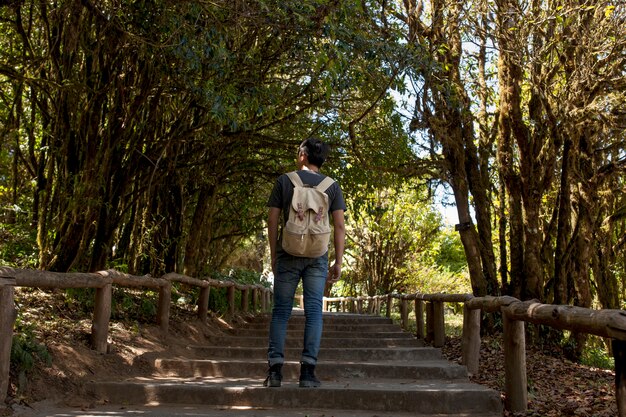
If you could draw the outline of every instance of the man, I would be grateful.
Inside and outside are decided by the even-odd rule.
[[[324,191],[328,196],[329,211],[334,225],[334,235],[335,259],[330,271],[328,265],[328,251],[317,257],[301,257],[288,254],[282,247],[279,238],[279,226],[281,210],[284,213],[282,227],[286,225],[294,190],[294,186],[286,173],[278,178],[269,199],[268,235],[270,246],[272,269],[274,276],[274,303],[270,327],[268,356],[269,372],[263,386],[280,388],[282,380],[282,368],[284,361],[284,347],[288,321],[291,314],[296,289],[302,277],[305,315],[304,345],[300,361],[301,365],[299,383],[299,387],[317,387],[321,385],[314,372],[317,361],[322,331],[322,309],[324,289],[327,281],[333,283],[340,279],[345,240],[344,212],[346,208],[341,189],[335,181]],[[303,184],[314,187],[319,184],[327,177],[319,172],[329,153],[329,145],[316,138],[309,138],[300,144],[296,161],[297,173]]]

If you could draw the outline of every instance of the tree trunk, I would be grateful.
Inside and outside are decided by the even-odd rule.
[[[572,233],[571,219],[572,217],[571,192],[570,179],[571,172],[570,168],[571,162],[570,150],[572,145],[571,141],[568,137],[564,143],[561,170],[561,182],[559,191],[558,206],[558,222],[555,251],[554,256],[554,274],[553,281],[554,297],[553,304],[566,304],[568,300],[567,285],[568,270],[567,266],[569,257],[567,251],[567,244]]]
[[[508,252],[507,239],[507,210],[506,187],[502,173],[502,169],[499,169],[499,176],[500,180],[499,191],[500,199],[499,197],[498,218],[498,228],[500,260],[499,273],[501,281],[501,292],[504,294],[511,294],[509,286],[508,261],[507,250]]]
[[[203,256],[203,247],[207,247],[210,240],[213,207],[217,193],[216,186],[211,185],[207,185],[202,187],[199,193],[187,241],[185,252],[184,274],[190,276],[197,276],[203,269],[204,264],[206,260]]]
[[[458,230],[464,247],[474,294],[478,296],[487,295],[489,290],[488,279],[492,287],[496,287],[495,260],[491,243],[489,201],[483,175],[480,171],[480,161],[477,148],[474,144],[473,116],[460,74],[462,48],[460,22],[462,3],[455,2],[446,7],[445,2],[433,1],[431,5],[432,9],[432,27],[426,32],[417,20],[410,20],[410,32],[417,35],[416,40],[421,35],[429,44],[431,49],[446,52],[433,54],[434,64],[423,74],[425,81],[423,104],[417,103],[417,107],[421,109],[434,138],[441,146],[445,164],[446,179],[453,190],[459,219]],[[477,205],[477,219],[481,235],[477,232],[471,217],[469,200],[470,186]],[[413,15],[414,10],[407,10],[409,15]],[[430,73],[436,67],[437,74]]]

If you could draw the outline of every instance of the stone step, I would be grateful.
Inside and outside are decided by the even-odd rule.
[[[395,347],[416,347],[421,346],[421,342],[413,338],[326,338],[323,336],[321,342],[321,348],[336,348],[341,347],[345,348],[362,347],[386,347],[390,348]],[[267,337],[247,337],[225,336],[208,336],[207,343],[211,345],[226,347],[236,346],[243,347],[266,346],[268,342]],[[303,339],[288,335],[285,343],[285,347],[301,347]]]
[[[323,312],[323,319],[324,323],[342,324],[350,325],[367,324],[371,325],[378,324],[393,324],[392,319],[380,316],[372,315],[345,313],[335,313]],[[255,316],[246,319],[246,322],[251,324],[258,323],[268,323],[271,318],[271,314],[264,314]],[[300,323],[305,321],[305,317],[303,311],[295,308],[289,320],[292,323]]]
[[[437,348],[427,347],[418,347],[374,348],[365,347],[361,348],[325,348],[320,350],[320,361],[324,361],[328,360],[333,361],[404,361],[437,360],[442,358],[441,350]],[[267,355],[267,346],[245,347],[230,347],[226,349],[220,346],[215,346],[193,345],[188,347],[191,355],[195,358],[207,358],[216,359],[221,358],[244,359],[266,359]],[[301,347],[285,348],[285,358],[288,360],[298,360],[302,351]]]
[[[467,372],[465,367],[442,360],[430,360],[432,361],[398,362],[349,362],[327,361],[320,362],[316,368],[316,375],[322,381],[351,378],[392,378],[426,380],[462,380],[467,381]],[[216,360],[158,359],[154,361],[154,366],[157,373],[170,376],[185,377],[215,377],[256,378],[262,381],[265,377],[268,367],[266,360]],[[301,365],[296,361],[289,361],[284,364],[282,371],[284,379],[298,380]]]
[[[315,409],[308,407],[297,409],[282,409],[271,407],[256,408],[235,406],[230,407],[201,404],[165,404],[143,405],[129,405],[107,404],[99,405],[94,409],[88,409],[84,407],[79,411],[46,403],[32,403],[27,406],[13,405],[13,408],[24,409],[24,415],[19,410],[16,416],[41,417],[62,417],[66,416],[85,417],[217,417],[351,417],[442,417],[442,414],[419,414],[404,412],[389,412],[358,410],[342,410],[338,413],[334,412],[330,413],[328,409]],[[472,413],[470,417],[502,417],[502,412],[498,413]],[[468,417],[468,413],[446,414],[445,417]]]
[[[416,339],[413,334],[399,330],[386,332],[380,331],[358,331],[330,330],[324,328],[322,337],[326,339],[341,338],[343,339],[348,338],[401,338]],[[268,328],[264,329],[228,329],[224,331],[228,335],[240,337],[268,337]],[[302,327],[299,329],[288,329],[287,333],[287,337],[292,337],[303,338],[304,332]]]
[[[324,332],[329,331],[363,332],[397,332],[402,331],[400,326],[395,324],[369,324],[365,323],[361,324],[338,324],[331,322],[324,322],[323,326]],[[239,330],[269,330],[269,321],[267,322],[247,323],[237,328]],[[304,326],[304,322],[289,322],[288,326],[288,330],[301,330]]]
[[[212,405],[262,408],[266,407],[295,409],[314,408],[333,410],[362,410],[388,412],[409,412],[425,414],[502,413],[502,406],[499,393],[476,384],[464,382],[399,380],[377,379],[373,380],[355,379],[340,380],[324,383],[322,387],[313,389],[298,388],[297,381],[286,381],[281,388],[264,388],[258,380],[227,378],[197,378],[192,379],[170,378],[134,380],[119,382],[94,382],[87,385],[85,390],[100,400],[122,404],[208,404]]]
[[[499,392],[468,381],[465,367],[443,360],[440,349],[425,347],[412,335],[403,331],[388,318],[341,313],[325,313],[322,343],[316,373],[322,384],[321,388],[303,389],[298,387],[299,362],[302,346],[304,319],[301,311],[295,310],[290,322],[286,344],[283,386],[279,388],[263,388],[262,383],[266,374],[269,315],[252,318],[231,330],[223,330],[227,334],[207,337],[206,344],[188,347],[189,356],[162,358],[157,351],[144,355],[144,359],[152,358],[155,374],[134,379],[92,383],[84,388],[100,403],[123,404],[124,410],[154,404],[161,409],[217,409],[227,414],[192,414],[199,416],[277,417],[281,416],[310,417],[406,417],[410,416],[493,417],[502,415],[502,403]]]

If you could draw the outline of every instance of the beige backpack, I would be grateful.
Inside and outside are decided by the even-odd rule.
[[[325,192],[334,182],[333,178],[327,177],[317,186],[305,185],[296,172],[289,172],[288,176],[294,186],[294,190],[287,222],[283,229],[281,245],[284,250],[291,255],[301,257],[319,257],[327,252],[330,239],[331,231],[328,212],[329,208],[329,198]]]

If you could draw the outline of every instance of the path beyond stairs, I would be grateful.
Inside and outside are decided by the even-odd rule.
[[[243,325],[207,339],[206,344],[189,347],[187,357],[162,357],[154,360],[154,373],[141,378],[92,383],[85,388],[107,407],[80,413],[65,413],[64,416],[186,416],[259,417],[282,416],[321,417],[446,416],[455,417],[466,416],[489,417],[502,416],[502,403],[498,392],[469,381],[465,367],[443,360],[440,349],[425,346],[412,335],[383,317],[342,313],[324,313],[324,330],[316,374],[323,384],[320,388],[298,388],[299,362],[305,318],[301,310],[294,310],[288,329],[282,388],[264,388],[262,384],[267,370],[266,349],[270,315],[263,315],[251,318]]]

